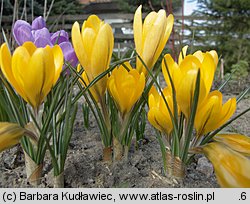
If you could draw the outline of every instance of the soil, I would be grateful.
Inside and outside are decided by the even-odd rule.
[[[73,135],[69,149],[65,169],[65,187],[72,187],[76,188],[81,187],[85,188],[94,187],[121,187],[138,188],[142,187],[151,188],[164,188],[175,187],[198,188],[210,188],[219,187],[216,180],[214,173],[209,174],[197,168],[198,162],[202,155],[195,156],[193,161],[186,169],[186,176],[182,183],[177,182],[179,181],[171,182],[163,175],[162,161],[160,149],[157,139],[151,126],[147,123],[145,134],[146,140],[142,142],[136,150],[133,144],[131,148],[128,161],[116,162],[112,164],[102,161],[102,145],[98,128],[93,117],[90,118],[90,127],[88,130],[84,128],[82,114],[79,110],[76,121]],[[23,152],[19,145],[9,150],[0,153],[0,187],[31,187],[26,178]],[[249,112],[227,127],[226,131],[235,132],[247,135],[250,135],[250,112]],[[44,167],[44,173],[40,187],[53,187],[52,170],[48,154]],[[249,95],[239,103],[236,113],[237,114],[249,107],[250,101]],[[228,94],[225,99],[230,97]]]

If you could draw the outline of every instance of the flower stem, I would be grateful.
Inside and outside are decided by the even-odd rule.
[[[120,142],[117,138],[117,137],[114,136],[113,139],[113,160],[116,161],[120,161],[122,159],[123,153],[123,147]]]

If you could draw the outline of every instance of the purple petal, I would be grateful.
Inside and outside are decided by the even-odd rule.
[[[34,41],[34,39],[31,32],[31,28],[30,24],[25,21],[21,20],[17,20],[14,25],[13,28],[13,35],[18,45],[22,45],[24,42],[29,41]]]
[[[55,32],[51,37],[51,41],[53,44],[57,44],[55,43],[59,44],[63,42],[69,41],[68,33],[66,31],[62,30]]]
[[[52,46],[53,46],[53,45],[50,40],[51,39],[45,38],[41,36],[42,37],[36,38],[35,42],[34,42],[37,47],[43,47],[43,48],[47,46],[47,45]]]
[[[50,33],[48,29],[47,28],[44,28],[34,31],[34,37],[35,39],[41,37],[48,38],[50,41]]]
[[[71,66],[75,67],[78,64],[78,60],[73,48],[70,42],[64,42],[58,45],[61,47],[61,48],[64,55],[64,57],[65,61],[66,61],[71,64]]]
[[[36,18],[35,18],[32,23],[32,29],[35,30],[41,29],[45,27],[46,27],[46,23],[44,19],[42,19],[44,18],[40,16]]]

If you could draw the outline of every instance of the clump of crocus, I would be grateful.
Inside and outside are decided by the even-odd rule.
[[[53,47],[48,46],[48,45],[44,48],[37,48],[34,43],[30,42],[26,42],[15,50],[12,56],[10,52],[6,43],[1,46],[0,53],[0,63],[1,69],[4,75],[9,82],[14,88],[19,95],[28,103],[32,106],[35,112],[37,112],[40,106],[51,89],[58,79],[62,70],[63,62],[63,54],[61,49],[57,44]]]
[[[149,106],[148,119],[151,124],[166,136],[165,142],[166,150],[163,151],[163,156],[167,162],[165,165],[165,169],[168,176],[177,178],[181,177],[185,174],[177,171],[184,171],[185,166],[189,161],[191,154],[189,153],[190,149],[206,144],[213,135],[212,131],[216,130],[225,124],[232,116],[236,109],[236,98],[229,99],[225,104],[222,104],[222,96],[221,92],[217,91],[210,92],[216,67],[218,62],[218,57],[215,51],[204,52],[198,51],[193,54],[187,55],[187,47],[184,47],[181,52],[177,64],[169,54],[165,55],[162,61],[162,70],[167,86],[162,90],[158,87],[158,92],[154,86],[149,94]],[[206,153],[210,146],[203,149]]]
[[[152,69],[160,55],[165,46],[168,39],[171,33],[174,21],[173,15],[171,13],[167,18],[165,10],[161,9],[157,13],[154,11],[148,14],[145,19],[143,24],[142,19],[142,6],[139,6],[136,11],[134,17],[133,29],[134,31],[134,37],[136,52],[141,57],[136,59],[136,69],[141,73],[142,71],[146,75],[147,72],[145,67],[142,62],[143,61],[148,68],[148,69]]]
[[[90,97],[94,105],[93,109],[94,108],[96,112],[95,116],[98,123],[101,132],[101,136],[104,146],[103,152],[103,156],[104,160],[111,160],[111,145],[112,147],[111,125],[106,98],[107,82],[108,78],[107,75],[102,77],[98,76],[102,74],[109,68],[114,45],[114,38],[111,26],[100,19],[95,15],[90,15],[88,19],[84,21],[81,30],[79,23],[75,22],[72,27],[72,43],[76,53],[78,59],[84,71],[82,74],[81,81],[85,87],[92,83],[95,78],[99,77],[99,80],[90,87],[89,91]],[[88,103],[89,98],[84,94]],[[78,71],[81,70],[80,64],[78,67]],[[91,107],[92,105],[91,103],[87,104]]]
[[[13,30],[13,35],[18,45],[22,45],[26,42],[29,41],[33,42],[36,46],[37,47],[45,47],[48,45],[52,47],[56,44],[58,44],[61,48],[63,52],[65,61],[71,64],[71,66],[75,67],[78,63],[78,61],[75,53],[71,43],[69,40],[69,37],[67,32],[63,30],[58,31],[54,33],[50,33],[48,29],[46,27],[46,23],[42,17],[41,16],[34,19],[31,25],[27,22],[23,20],[17,20],[14,25]]]
[[[125,62],[124,65],[121,65],[113,70],[108,80],[108,89],[110,94],[115,102],[117,108],[119,112],[119,116],[116,120],[120,120],[115,125],[119,127],[114,127],[114,129],[120,129],[117,132],[113,131],[113,154],[114,160],[121,160],[123,153],[124,140],[128,131],[127,128],[127,123],[130,123],[129,117],[134,117],[133,108],[136,103],[140,98],[144,90],[145,84],[145,78],[144,73],[140,74],[137,70],[132,68],[129,62]],[[125,152],[127,158],[128,149]],[[127,144],[125,148],[129,148]]]

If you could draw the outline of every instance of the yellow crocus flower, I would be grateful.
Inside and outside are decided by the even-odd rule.
[[[250,161],[248,158],[237,152],[218,142],[212,142],[202,147],[202,149],[205,154],[212,163],[214,167],[215,172],[218,182],[219,183],[221,187],[240,188],[249,188],[250,186]]]
[[[2,72],[9,82],[14,88],[19,95],[35,109],[38,109],[39,105],[43,102],[45,98],[50,91],[52,87],[57,81],[59,77],[62,70],[63,62],[63,54],[61,49],[57,44],[53,47],[47,46],[44,48],[38,48],[31,42],[25,42],[22,46],[18,47],[14,52],[12,57],[6,43],[1,46],[0,53],[0,63]]]
[[[72,41],[75,51],[80,63],[84,69],[86,73],[87,77],[90,82],[99,75],[108,69],[110,62],[112,54],[114,43],[114,39],[112,29],[110,25],[101,20],[95,15],[91,15],[84,22],[80,32],[80,26],[78,22],[74,22],[72,29]],[[106,90],[107,86],[107,76],[105,76],[97,82],[93,88],[92,92],[94,92],[98,99],[102,98]]]
[[[0,152],[13,146],[19,143],[19,141],[24,134],[25,133],[25,129],[21,127],[17,124],[5,122],[0,122]]]
[[[248,136],[232,133],[228,134],[219,134],[213,137],[213,140],[217,141],[224,144],[234,150],[240,153],[245,155],[246,156],[250,156],[250,137]]]
[[[170,134],[173,128],[173,126],[171,118],[168,109],[164,100],[154,86],[150,90],[148,102],[149,104],[148,119],[149,121],[155,128],[168,135]],[[162,92],[167,102],[172,113],[173,115],[173,102],[172,91],[169,87],[165,87]]]
[[[163,50],[172,30],[174,19],[173,15],[171,14],[166,18],[166,12],[162,9],[157,12],[150,12],[146,17],[143,24],[142,21],[142,6],[139,6],[136,11],[134,17],[133,29],[134,31],[134,39],[135,43],[136,51],[148,68],[151,70],[159,57],[162,51]],[[136,69],[141,73],[142,71],[146,75],[147,72],[140,59],[137,57],[136,64]]]
[[[228,100],[225,104],[222,105],[222,96],[221,92],[217,91],[212,91],[208,96],[203,103],[198,109],[196,113],[195,122],[195,127],[198,136],[201,136],[210,132],[218,128],[224,124],[234,113],[236,109],[236,98],[232,98]]]
[[[170,80],[167,71],[167,67],[171,77],[173,81],[176,92],[177,100],[178,105],[179,105],[181,110],[187,118],[189,118],[194,95],[195,87],[198,71],[200,69],[200,92],[199,97],[198,106],[200,106],[207,96],[210,91],[212,84],[216,67],[216,60],[217,52],[213,51],[202,53],[202,58],[201,56],[197,57],[198,54],[192,55],[186,55],[187,47],[184,47],[182,52],[179,56],[179,63],[177,64],[172,58],[169,54],[165,55],[162,64],[162,69],[165,80],[167,85],[171,87]]]
[[[140,97],[141,96],[145,86],[145,77],[143,73],[139,74],[137,70],[132,68],[129,62],[125,63],[125,67],[122,65],[113,70],[111,75],[108,80],[108,88],[109,92],[114,99],[122,115],[123,116],[130,111],[136,102]]]

